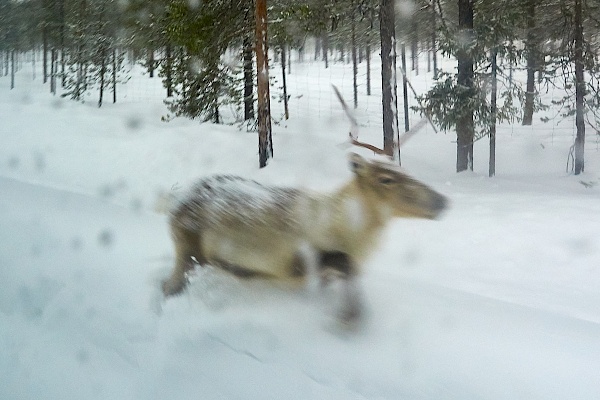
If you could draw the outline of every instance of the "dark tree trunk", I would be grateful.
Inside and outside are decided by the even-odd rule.
[[[467,98],[461,103],[466,105],[470,102],[468,97],[473,88],[473,60],[469,51],[473,38],[473,0],[458,0],[459,12],[459,29],[463,35],[467,39],[462,47],[457,51],[458,69],[457,84],[467,89],[466,94]],[[467,112],[463,112],[457,121],[456,127],[457,135],[457,160],[456,169],[458,173],[465,170],[473,170],[473,149],[474,131],[473,110]]]
[[[401,62],[403,74],[403,103],[404,117],[404,121],[405,133],[410,129],[409,120],[408,92],[408,83],[406,75],[406,47],[404,43],[402,43],[401,48]]]
[[[57,52],[55,48],[52,48],[51,51],[50,77],[50,91],[52,94],[56,94],[56,84],[57,62]]]
[[[10,66],[11,72],[11,83],[10,88],[11,90],[14,89],[15,85],[15,50],[10,50],[11,68]]]
[[[317,37],[315,40],[315,46],[314,61],[318,61],[318,57],[321,51],[321,38]]]
[[[65,5],[65,0],[60,0],[59,8],[60,24],[60,41],[61,63],[61,87],[65,87],[66,83],[65,64],[66,64],[65,53],[65,30],[66,26]]]
[[[165,76],[167,93],[167,97],[173,97],[173,80],[172,76],[173,74],[172,67],[173,63],[172,46],[170,42],[166,44],[165,53]]]
[[[287,121],[289,118],[288,97],[287,93],[286,72],[286,45],[284,44],[281,48],[281,56],[282,76],[283,94],[284,100],[283,98],[284,104],[284,116]]]
[[[367,95],[370,96],[371,94],[371,72],[370,57],[371,51],[370,40],[366,45],[366,50],[365,54],[366,66],[367,71],[366,72],[366,87]]]
[[[431,49],[432,53],[433,69],[434,79],[437,79],[438,74],[437,55],[437,35],[436,28],[437,30],[436,23],[437,25],[436,19],[436,15],[435,8],[434,4],[432,0],[431,5],[431,22],[432,26],[431,27],[432,31],[431,38]]]
[[[574,154],[575,152],[575,176],[584,172],[584,155],[585,133],[584,108],[584,98],[586,90],[586,84],[584,76],[584,68],[583,49],[584,43],[582,13],[582,0],[575,0],[574,21],[574,56],[575,70],[576,92],[576,136]]]
[[[382,92],[383,122],[384,152],[400,162],[400,157],[398,143],[397,91],[396,72],[395,25],[394,0],[380,0],[380,24],[382,76]]]
[[[154,53],[154,49],[149,49],[148,52],[148,62],[147,60],[148,65],[149,77],[152,78],[154,77],[155,62]]]
[[[491,108],[492,116],[490,125],[489,170],[489,177],[495,176],[495,159],[496,137],[496,129],[497,97],[497,57],[498,49],[494,48],[491,52]]]
[[[269,159],[273,157],[270,110],[270,99],[269,88],[268,65],[267,26],[267,11],[266,0],[256,0],[256,46],[257,78],[258,104],[258,122],[259,144],[259,165],[261,169],[266,166]]]
[[[371,7],[369,14],[369,19],[370,25],[369,30],[367,34],[366,53],[365,55],[366,59],[366,66],[367,68],[366,77],[367,95],[371,96],[371,65],[370,56],[372,51],[371,48],[371,41],[373,29],[375,22],[375,7]]]
[[[426,53],[427,53],[427,73],[430,73],[431,71],[431,54],[429,48],[430,50],[431,46],[427,46],[428,49]],[[429,41],[428,38],[427,41]],[[429,44],[428,42],[427,44]]]
[[[103,99],[106,75],[106,49],[102,48],[101,53],[101,63],[99,73],[100,82],[99,93],[98,107],[102,107]]]
[[[48,43],[48,30],[46,26],[46,22],[44,20],[44,25],[42,29],[43,54],[43,81],[44,85],[47,81],[48,75],[47,61]]]
[[[113,104],[117,102],[117,67],[118,69],[117,62],[117,50],[113,48],[112,55],[112,84],[113,100]]]
[[[321,45],[322,43],[322,48],[323,60],[325,63],[325,68],[328,68],[328,61],[329,41],[328,34],[326,31],[323,35]]]
[[[415,71],[416,76],[419,74],[418,57],[418,34],[417,36],[418,29],[418,25],[415,18],[413,20],[412,27],[411,52],[411,70]]]
[[[252,69],[253,67],[252,44],[250,36],[246,36],[243,41],[243,64],[244,86],[244,120],[248,121],[254,119],[254,105],[253,92],[254,88],[253,79],[253,73]]]
[[[355,12],[356,6],[353,1],[352,7],[351,26],[351,53],[353,69],[353,94],[354,108],[356,109],[358,104],[357,83],[357,58],[356,35],[356,29]]]
[[[527,39],[526,43],[527,55],[527,72],[526,93],[522,125],[532,125],[534,109],[535,83],[535,78],[537,55],[537,43],[535,29],[536,29],[535,18],[536,0],[528,0],[526,5],[527,17]]]

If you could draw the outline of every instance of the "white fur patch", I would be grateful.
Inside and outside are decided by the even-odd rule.
[[[363,203],[359,199],[353,198],[348,198],[343,200],[343,209],[342,211],[345,218],[344,219],[348,222],[351,229],[355,231],[361,230],[365,228],[367,220]]]

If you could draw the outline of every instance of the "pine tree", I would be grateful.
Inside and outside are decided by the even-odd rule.
[[[502,84],[501,103],[493,107],[488,97],[492,62],[489,57],[492,48],[501,55],[513,54],[514,50],[509,44],[514,37],[517,20],[517,8],[513,7],[512,0],[488,1],[458,0],[458,13],[455,23],[439,14],[440,27],[440,48],[443,53],[455,56],[458,62],[458,73],[454,74],[440,71],[432,89],[418,98],[419,105],[415,109],[430,116],[444,130],[456,129],[457,137],[457,154],[456,171],[473,170],[473,141],[490,134],[496,122],[519,120],[519,111],[515,104],[515,98],[519,99],[523,97],[523,91],[518,85]],[[503,77],[498,73],[498,79]]]

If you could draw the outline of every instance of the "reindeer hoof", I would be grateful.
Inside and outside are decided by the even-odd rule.
[[[358,304],[351,304],[353,305],[346,306],[341,312],[339,316],[340,322],[346,325],[354,325],[360,321],[363,314],[362,307]]]
[[[162,283],[162,290],[165,297],[181,294],[186,285],[185,279],[181,280],[177,280],[170,278]]]

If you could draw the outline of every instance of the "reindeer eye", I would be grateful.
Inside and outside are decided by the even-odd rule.
[[[396,181],[392,178],[388,176],[384,176],[379,178],[379,183],[383,184],[384,185],[389,185],[395,182]]]

